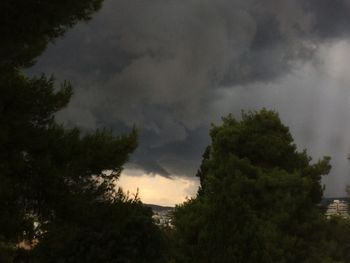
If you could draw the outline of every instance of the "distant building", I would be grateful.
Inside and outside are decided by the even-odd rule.
[[[153,212],[153,216],[152,217],[154,221],[158,226],[163,227],[168,227],[172,228],[173,227],[172,220],[172,214],[174,210],[174,207],[165,207],[157,205],[151,204],[147,204],[147,206],[151,208]]]
[[[326,212],[326,217],[329,218],[332,216],[336,215],[340,216],[344,218],[349,218],[349,203],[343,200],[339,200],[335,199],[333,202],[328,205]]]
[[[173,227],[172,222],[171,216],[169,214],[165,214],[159,213],[161,214],[156,213],[158,214],[154,214],[152,218],[153,218],[154,222],[159,226],[164,227],[168,227],[172,228]]]

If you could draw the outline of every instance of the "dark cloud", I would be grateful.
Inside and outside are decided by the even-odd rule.
[[[147,152],[151,153],[152,157],[156,159],[162,167],[166,167],[168,174],[190,175],[194,175],[200,164],[200,158],[205,149],[209,142],[208,137],[209,126],[203,126],[193,130],[186,130],[186,138],[182,140],[171,141],[167,143],[160,145],[156,147],[150,147]],[[147,139],[145,137],[145,142]]]
[[[229,102],[222,95],[224,90],[249,90],[254,85],[265,87],[271,83],[276,83],[311,61],[316,65],[320,46],[331,41],[348,37],[349,2],[344,0],[236,0],[152,0],[148,1],[130,0],[107,0],[102,9],[89,24],[81,24],[51,46],[32,71],[54,73],[58,79],[70,79],[75,86],[75,95],[69,107],[58,115],[58,119],[63,122],[77,125],[87,130],[105,126],[112,128],[118,132],[127,130],[135,124],[140,130],[140,146],[133,158],[133,163],[147,171],[168,176],[174,174],[194,174],[204,148],[209,141],[208,132],[210,122],[215,121],[226,112],[223,108],[236,112],[243,108],[261,105],[259,91],[239,101],[233,99]],[[311,139],[315,133],[312,129],[297,129],[298,136]],[[224,107],[225,103],[236,103],[233,107]],[[280,105],[278,109],[283,112],[288,106]],[[333,138],[334,145],[339,143],[337,138]],[[287,100],[285,105],[296,104]],[[273,107],[274,103],[270,101],[267,106]]]
[[[307,0],[302,2],[306,12],[312,14],[312,30],[315,35],[321,39],[325,39],[340,38],[345,36],[349,36],[350,32],[349,23],[350,25],[350,1],[346,0]]]

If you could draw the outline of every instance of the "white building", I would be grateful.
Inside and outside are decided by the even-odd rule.
[[[345,218],[349,218],[349,212],[348,214],[349,208],[349,206],[347,202],[346,201],[338,200],[334,200],[333,202],[329,204],[327,209],[326,214],[327,218],[329,218],[334,215],[337,215]]]

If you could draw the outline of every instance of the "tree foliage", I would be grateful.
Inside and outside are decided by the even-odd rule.
[[[111,131],[101,129],[91,133],[83,132],[76,128],[68,129],[55,122],[55,114],[68,104],[73,93],[69,82],[65,82],[58,86],[52,77],[43,76],[27,77],[22,69],[34,64],[36,59],[45,49],[48,43],[58,37],[79,21],[88,19],[100,7],[102,0],[69,0],[37,1],[5,0],[0,2],[0,30],[2,37],[0,45],[0,232],[0,262],[154,262],[160,258],[162,234],[153,222],[151,210],[143,205],[137,197],[131,199],[121,191],[116,189],[116,181],[120,175],[123,166],[137,146],[137,133],[134,128],[130,134],[117,136]],[[28,251],[19,249],[18,244],[22,241],[33,242],[36,246]]]
[[[100,202],[87,205],[84,201],[85,207],[75,208],[69,219],[59,220],[49,226],[47,233],[34,249],[33,253],[36,263],[75,262],[89,263],[100,262],[158,262],[161,258],[161,253],[163,238],[159,228],[154,223],[152,219],[152,210],[143,205],[138,198],[131,198],[120,192],[113,202]]]
[[[321,176],[328,173],[330,169],[328,156],[312,165],[306,151],[299,152],[287,127],[282,124],[277,113],[263,109],[258,112],[243,113],[241,120],[237,120],[230,115],[223,119],[223,125],[213,126],[210,133],[212,142],[205,154],[198,174],[201,180],[201,187],[196,198],[178,206],[174,214],[175,234],[175,245],[178,262],[319,262],[313,260],[315,253],[311,248],[319,246],[319,240],[326,224],[318,204],[322,197]]]

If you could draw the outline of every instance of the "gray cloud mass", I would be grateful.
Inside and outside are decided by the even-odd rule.
[[[135,124],[140,130],[140,145],[131,162],[147,172],[170,176],[175,174],[190,176],[195,173],[205,146],[209,143],[208,132],[211,122],[218,122],[221,116],[230,112],[238,113],[241,109],[252,109],[264,106],[278,110],[295,135],[298,144],[301,148],[307,147],[315,158],[325,155],[334,155],[336,167],[335,171],[340,174],[332,177],[337,183],[327,180],[330,195],[342,194],[339,184],[344,183],[347,165],[341,156],[349,150],[348,141],[344,142],[346,127],[341,128],[337,122],[332,123],[320,116],[320,100],[327,98],[322,95],[326,88],[322,89],[328,79],[321,73],[325,68],[326,48],[340,41],[347,41],[350,31],[350,1],[341,0],[148,0],[106,0],[101,11],[88,24],[80,24],[51,46],[32,69],[32,73],[54,73],[58,80],[69,79],[75,87],[75,94],[68,108],[58,114],[58,120],[72,126],[76,125],[87,130],[103,127],[113,128],[117,132],[126,131]],[[333,102],[339,108],[333,113],[325,112],[347,119],[348,97],[341,96]],[[341,94],[348,95],[346,83],[334,83]],[[333,127],[340,127],[335,131],[323,127],[325,121]],[[330,148],[315,137],[331,141]],[[324,134],[318,130],[322,125]]]

